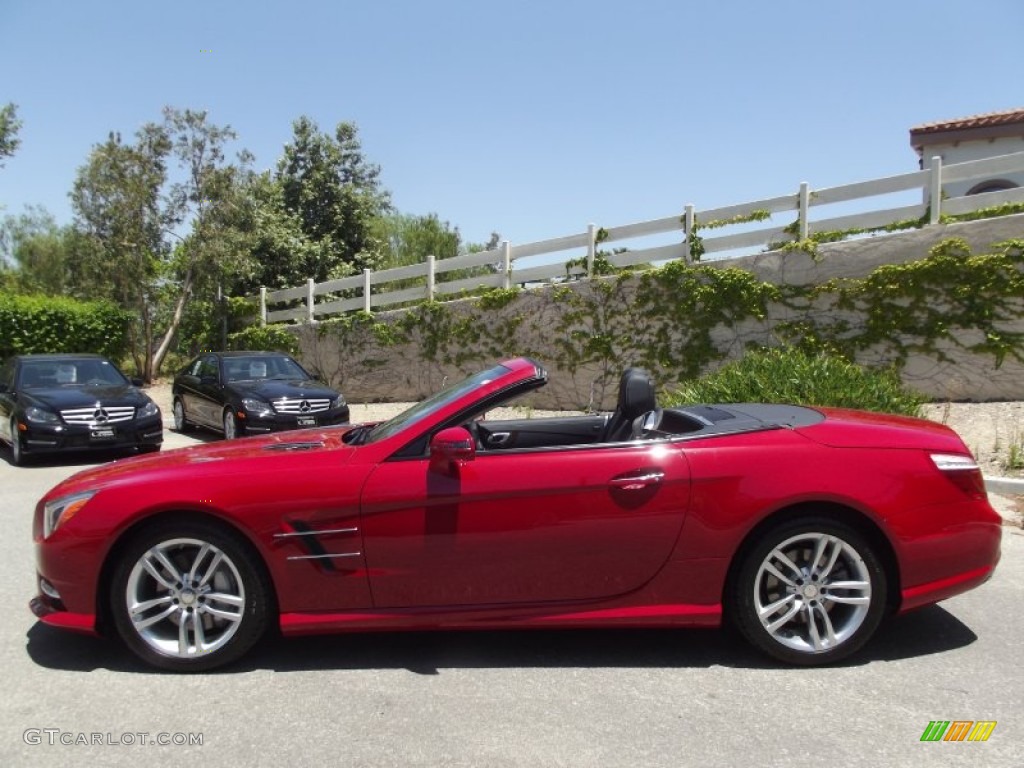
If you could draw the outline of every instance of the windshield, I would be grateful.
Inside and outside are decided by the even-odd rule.
[[[369,443],[388,438],[409,426],[423,420],[474,389],[510,372],[508,367],[497,365],[491,368],[471,376],[445,389],[413,406],[389,420],[378,425],[370,431],[364,442]]]
[[[297,362],[286,356],[265,356],[231,357],[225,358],[223,362],[225,381],[229,382],[265,379],[310,379],[309,375]]]
[[[19,387],[23,389],[92,386],[124,386],[130,383],[109,360],[91,359],[54,360],[25,362],[22,366],[19,376]]]

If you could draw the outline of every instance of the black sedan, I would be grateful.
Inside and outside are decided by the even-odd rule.
[[[163,438],[162,418],[158,406],[138,388],[143,382],[129,379],[109,360],[99,355],[80,354],[14,355],[0,367],[0,439],[11,447],[12,463],[21,465],[32,455],[56,452],[96,449],[130,449],[142,451],[159,451]]]
[[[349,421],[349,409],[343,396],[317,380],[292,358],[282,353],[264,352],[218,352],[199,355],[175,376],[173,387],[173,409],[175,428],[184,432],[197,425],[221,431],[227,439],[248,435],[300,428],[341,424]]]

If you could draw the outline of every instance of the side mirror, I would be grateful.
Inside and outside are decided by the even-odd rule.
[[[138,377],[132,377],[130,381],[134,387],[140,388],[144,386],[144,382],[142,378]]]
[[[451,474],[453,469],[475,459],[476,449],[474,440],[470,432],[463,427],[452,427],[440,431],[430,440],[430,470],[445,474]]]

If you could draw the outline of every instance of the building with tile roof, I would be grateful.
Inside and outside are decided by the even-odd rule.
[[[940,156],[943,166],[952,164],[1024,151],[1024,108],[1006,110],[922,124],[910,129],[910,143],[919,156],[921,169],[929,167],[932,157]],[[943,184],[944,195],[951,197],[991,192],[1024,186],[1024,172],[1014,172],[983,179]]]

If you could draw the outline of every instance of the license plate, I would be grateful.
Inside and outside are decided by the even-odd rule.
[[[103,428],[92,430],[90,434],[91,439],[97,440],[104,439],[109,439],[115,437],[115,432],[113,428]]]
[[[298,426],[316,426],[316,419],[313,417],[298,417],[297,422]]]

